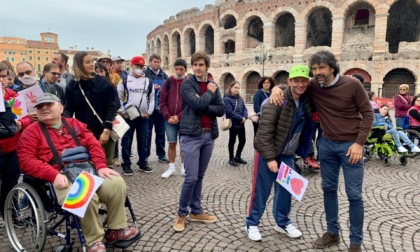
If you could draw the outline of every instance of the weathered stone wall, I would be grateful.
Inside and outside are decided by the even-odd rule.
[[[254,72],[275,77],[279,72],[288,71],[295,64],[305,64],[313,53],[321,49],[332,51],[340,61],[340,65],[343,73],[350,69],[358,68],[367,72],[371,78],[371,90],[376,92],[382,87],[384,76],[393,69],[400,68],[405,69],[414,75],[416,82],[415,94],[420,93],[420,41],[399,42],[398,53],[389,53],[389,45],[386,40],[390,8],[397,0],[309,0],[305,1],[293,0],[216,0],[214,5],[208,5],[202,10],[195,8],[182,11],[175,16],[170,17],[148,34],[147,39],[147,54],[156,53],[161,54],[162,59],[167,59],[167,64],[162,64],[165,70],[171,72],[173,63],[176,58],[176,51],[180,49],[182,57],[189,63],[191,43],[189,36],[192,29],[195,34],[195,50],[202,50],[206,49],[205,32],[210,25],[214,31],[214,52],[211,56],[212,64],[210,70],[222,87],[225,79],[229,72],[237,80],[241,82],[243,94],[251,95],[246,89],[250,87],[248,77]],[[309,31],[308,18],[317,9],[325,9],[332,14],[332,25],[331,46],[317,46],[307,48]],[[276,46],[281,39],[276,30],[276,23],[280,16],[288,12],[294,17],[294,46],[280,47]],[[256,38],[249,36],[249,27],[252,20],[257,17],[263,21],[263,42],[259,42]],[[369,10],[369,19],[367,25],[352,26],[356,17],[355,11],[361,8]],[[223,29],[223,23],[228,15],[233,16],[236,20],[236,27],[228,29]],[[235,53],[225,54],[225,43],[229,40],[235,41]],[[178,48],[173,37],[175,33],[180,33],[180,48]],[[264,53],[266,57],[264,64],[261,60],[257,62],[255,57],[264,58]],[[161,41],[161,46],[157,47],[157,41]],[[420,26],[419,17],[416,26]],[[420,29],[414,31],[420,33]]]

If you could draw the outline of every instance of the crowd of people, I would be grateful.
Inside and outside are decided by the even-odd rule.
[[[7,119],[16,130],[10,135],[0,136],[0,181],[1,185],[0,208],[2,216],[6,195],[18,182],[21,172],[53,183],[59,202],[63,202],[72,183],[60,171],[60,165],[52,162],[53,156],[44,131],[45,127],[58,152],[81,145],[86,147],[99,174],[105,181],[90,204],[85,218],[81,222],[88,246],[88,251],[105,251],[105,242],[128,240],[138,235],[138,230],[127,225],[123,208],[127,189],[124,180],[114,168],[120,165],[125,176],[133,176],[132,155],[133,138],[136,133],[139,172],[150,173],[154,170],[149,164],[152,146],[152,133],[154,128],[157,161],[169,165],[161,176],[164,180],[176,174],[177,143],[180,147],[180,161],[179,172],[184,178],[173,230],[181,233],[185,228],[187,220],[208,223],[217,222],[217,217],[205,212],[201,202],[203,181],[219,131],[217,118],[225,115],[230,121],[227,164],[235,167],[248,162],[241,156],[247,139],[245,125],[249,113],[241,94],[241,83],[233,80],[222,91],[209,72],[210,58],[204,51],[197,51],[191,57],[192,74],[187,77],[188,63],[179,57],[173,64],[173,75],[169,76],[160,68],[161,58],[156,54],[150,55],[148,67],[142,55],[131,58],[131,72],[122,69],[123,60],[120,56],[95,60],[88,52],[80,51],[75,54],[71,73],[66,69],[68,58],[64,53],[55,53],[52,62],[45,65],[40,79],[30,62],[18,62],[15,71],[9,62],[0,63],[0,78],[6,110],[0,114],[2,122]],[[338,178],[340,166],[343,171],[349,205],[350,225],[350,251],[360,251],[363,240],[364,205],[362,195],[362,188],[364,172],[363,147],[372,125],[384,125],[393,136],[399,152],[407,151],[398,139],[408,144],[412,152],[420,151],[402,132],[393,127],[387,116],[388,105],[379,106],[374,102],[375,92],[366,93],[360,79],[342,75],[335,56],[328,51],[319,51],[310,58],[309,66],[295,65],[290,70],[287,85],[277,86],[272,77],[263,76],[253,97],[253,108],[258,120],[253,120],[255,157],[253,182],[245,229],[250,240],[257,241],[263,240],[258,227],[273,185],[274,193],[273,215],[276,223],[275,230],[292,238],[299,238],[303,234],[290,220],[291,196],[280,184],[275,183],[280,163],[284,163],[293,168],[296,154],[303,158],[306,164],[314,168],[320,168],[318,161],[322,164],[321,173],[327,231],[312,244],[317,248],[324,248],[340,242],[338,215]],[[398,128],[408,116],[411,129],[420,130],[420,100],[418,95],[410,98],[407,85],[401,85],[399,94],[394,98],[396,122]],[[18,120],[14,120],[8,101],[18,96],[18,92],[38,84],[44,93],[38,99],[33,112]],[[110,136],[116,114],[121,115],[130,127],[120,141]],[[97,215],[99,202],[103,202],[107,205],[112,221],[108,223],[108,230],[105,234]],[[236,138],[239,142],[235,151]],[[166,153],[165,142],[169,145]],[[121,144],[121,162],[119,158]]]

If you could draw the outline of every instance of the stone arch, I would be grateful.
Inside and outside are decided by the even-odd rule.
[[[151,46],[151,53],[155,53],[155,44],[154,39],[152,39]]]
[[[232,14],[228,13],[230,14],[224,14],[221,18],[221,26],[225,29],[229,29],[233,28],[237,26],[237,14],[236,16]]]
[[[214,54],[214,28],[215,26],[208,22],[207,22],[203,24],[200,29],[199,36],[204,39],[204,50],[207,54],[212,55]]]
[[[193,27],[186,27],[184,30],[184,47],[185,57],[188,57],[192,55],[196,50],[196,33]]]
[[[177,29],[177,31],[174,31],[171,36],[171,43],[173,50],[175,53],[175,58],[179,58],[182,57],[181,50],[181,38],[180,33]]]
[[[308,4],[307,5],[305,9],[299,13],[299,17],[297,19],[309,20],[308,19],[309,15],[313,13],[313,11],[319,8],[326,8],[332,13],[336,13],[336,9],[332,3],[330,2],[320,0],[322,1],[319,1],[317,0],[315,4],[315,2]]]
[[[151,52],[151,48],[150,39],[147,44],[147,50],[148,54],[152,54],[149,52]]]
[[[235,41],[230,39],[228,40],[224,43],[224,53],[227,54],[231,53],[235,53]]]
[[[306,48],[318,46],[331,46],[332,40],[332,13],[327,7],[321,6],[320,7],[313,9],[309,15],[307,19],[307,31]]]
[[[222,74],[219,80],[219,85],[223,84],[223,87],[221,87],[221,91],[222,90],[226,91],[224,90],[229,86],[231,82],[236,80],[234,76],[229,72],[227,72]]]
[[[375,24],[375,17],[376,11],[373,5],[370,3],[366,1],[358,1],[360,2],[355,2],[349,5],[346,10],[344,14],[344,16],[345,28],[349,29],[354,27],[357,26],[361,26],[365,25],[370,26],[374,26]]]
[[[366,71],[366,70],[359,68],[351,68],[344,72],[344,75],[351,75],[351,76],[355,74],[359,74],[360,75],[364,78],[364,82],[362,83],[364,86],[365,90],[370,91],[371,91],[371,78],[372,80],[371,74]]]
[[[162,58],[164,66],[168,66],[169,64],[169,36],[166,32],[163,36],[162,49]]]
[[[278,17],[275,22],[275,47],[280,47],[295,46],[295,19],[293,15],[289,12],[282,12]]]
[[[287,86],[287,81],[289,74],[290,73],[284,70],[279,70],[281,71],[278,71],[273,74],[273,78],[275,82],[276,85],[282,84],[286,84]]]
[[[399,43],[403,41],[408,42],[415,42],[420,40],[420,3],[416,0],[399,0],[394,3],[390,8],[388,17],[386,33],[386,40],[389,45],[389,53],[398,53],[399,47]]]
[[[156,40],[156,48],[155,52],[160,56],[162,55],[161,47],[162,45],[160,37],[159,36]]]
[[[382,97],[391,98],[399,93],[399,85],[404,84],[408,84],[409,86],[409,91],[408,93],[410,96],[415,95],[415,86],[416,78],[414,74],[409,70],[404,68],[395,68],[386,74],[383,80],[383,82]]]
[[[246,88],[246,94],[245,101],[248,103],[252,103],[254,94],[258,89],[258,84],[261,78],[261,75],[256,71],[249,71],[244,75],[243,80],[245,84]]]

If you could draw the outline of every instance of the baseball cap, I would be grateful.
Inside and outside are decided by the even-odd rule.
[[[112,61],[126,61],[124,59],[119,56],[114,56],[113,58],[112,56]]]
[[[309,78],[309,68],[307,66],[301,65],[295,65],[290,69],[289,76],[290,79],[297,77],[302,77],[310,79]]]
[[[44,93],[40,96],[39,96],[34,107],[35,108],[39,105],[44,103],[61,102],[61,101],[58,97],[53,94],[48,93]]]
[[[134,56],[136,57],[133,57],[131,61],[131,65],[143,65],[143,66],[145,65],[145,61],[143,57],[139,56]]]

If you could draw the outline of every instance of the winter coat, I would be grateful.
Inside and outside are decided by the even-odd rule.
[[[242,123],[242,118],[243,118],[247,119],[248,117],[247,109],[243,100],[239,95],[233,96],[235,95],[225,95],[223,100],[225,105],[226,111],[226,118],[230,118],[232,121],[232,127],[238,127],[244,125],[243,121]]]

